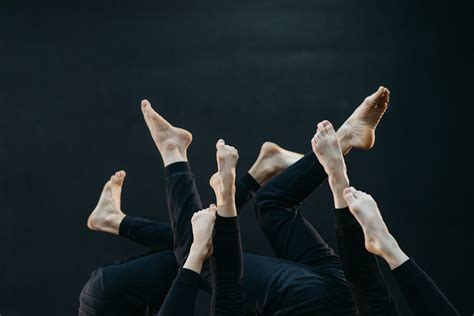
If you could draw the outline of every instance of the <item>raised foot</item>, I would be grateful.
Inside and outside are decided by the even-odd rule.
[[[218,171],[210,178],[210,184],[215,193],[218,206],[220,211],[223,204],[226,208],[235,209],[235,189],[236,165],[239,157],[238,152],[234,147],[225,144],[224,140],[220,139],[216,145],[216,156]]]
[[[277,175],[303,157],[302,154],[286,150],[272,142],[265,142],[262,146],[258,157],[256,161],[249,171],[250,175],[261,185],[263,184],[271,178]]]
[[[347,176],[345,163],[338,140],[336,133],[332,125],[328,120],[318,123],[317,132],[311,141],[313,150],[328,176],[328,179],[333,195],[335,207],[337,209],[346,207],[347,205],[342,195],[343,190],[349,186],[349,181]]]
[[[348,205],[351,212],[362,227],[364,234],[365,242],[365,246],[368,251],[379,256],[384,257],[393,249],[398,247],[398,245],[393,237],[389,232],[383,220],[376,202],[370,195],[351,187],[344,190],[344,197]]]
[[[352,147],[367,150],[372,148],[375,143],[375,130],[378,124],[388,107],[390,92],[387,88],[381,86],[376,92],[366,98],[362,103],[344,123],[337,132],[343,153],[347,153]]]
[[[217,209],[215,205],[210,205],[210,207],[199,211],[194,214],[191,220],[193,233],[193,243],[191,247],[190,255],[194,255],[198,257],[203,260],[207,259],[212,255],[213,249],[212,245],[213,231],[214,226],[216,218]]]
[[[104,187],[98,203],[96,207],[90,215],[87,222],[88,228],[92,230],[106,232],[119,235],[119,226],[125,215],[121,210],[121,191],[124,179],[127,174],[123,171],[117,171],[104,186]]]
[[[154,141],[163,158],[165,165],[178,161],[187,160],[187,149],[192,141],[192,134],[185,129],[179,128],[173,126],[154,110],[148,100],[143,100],[141,106],[144,118]]]
[[[316,155],[319,161],[323,166],[326,172],[330,177],[345,174],[346,168],[344,160],[338,140],[337,135],[332,125],[329,121],[326,120],[318,123],[317,131],[311,142],[313,151]]]

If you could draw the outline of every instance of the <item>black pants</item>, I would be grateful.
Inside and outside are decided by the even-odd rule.
[[[314,154],[310,153],[279,175],[274,178],[259,191],[256,205],[257,217],[278,258],[273,258],[244,254],[244,285],[247,307],[262,315],[351,315],[356,313],[355,306],[343,274],[342,267],[339,259],[321,238],[313,227],[306,221],[297,207],[326,177]],[[183,262],[191,244],[191,227],[189,213],[202,208],[194,183],[194,178],[189,170],[189,177],[183,178],[178,190],[169,191],[170,173],[168,169],[167,189],[170,214],[171,230],[180,231],[174,238],[174,249],[179,265]],[[170,244],[170,230],[166,226],[142,219],[126,217],[121,226],[121,233],[140,243],[162,251],[161,246]],[[247,175],[244,179],[249,183],[238,183],[237,188],[238,195],[236,199],[238,208],[252,196],[251,192],[255,187],[255,182]],[[169,235],[154,245],[158,235]],[[158,270],[161,266],[161,262],[157,261],[153,264]],[[157,284],[162,284],[161,280],[157,279]],[[162,301],[163,297],[154,300]],[[239,200],[239,196],[247,197]]]
[[[346,207],[345,209],[335,209],[337,238],[345,274],[350,286],[361,315],[384,315],[389,316],[398,315],[397,307],[386,285],[377,263],[376,257],[365,249],[362,227]],[[426,273],[417,266],[412,258],[392,271],[394,277],[411,308],[415,315],[459,315],[457,311]]]
[[[242,252],[239,223],[237,217],[226,218],[217,216],[215,227],[215,233],[213,243],[213,254],[211,258],[213,262],[211,272],[213,281],[212,284],[213,303],[211,307],[211,315],[241,316],[245,314],[245,304],[243,292],[243,271]],[[191,270],[184,268],[180,268],[177,276],[159,312],[159,316],[193,315],[195,306],[195,302],[201,278],[199,274]]]

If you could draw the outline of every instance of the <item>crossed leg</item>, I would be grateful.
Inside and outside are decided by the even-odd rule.
[[[279,175],[271,179],[257,194],[256,211],[259,222],[277,257],[312,266],[316,266],[326,261],[333,262],[339,259],[328,246],[314,228],[302,215],[297,206],[311,194],[326,178],[326,173],[313,152],[310,152]],[[347,153],[353,148],[368,149],[372,148],[375,142],[375,130],[388,105],[389,90],[381,86],[377,91],[365,99],[361,104],[340,128],[337,134],[343,153]]]
[[[398,315],[397,307],[378,267],[375,255],[382,257],[389,264],[395,278],[413,311],[417,315],[458,315],[456,310],[427,274],[416,265],[400,248],[394,237],[389,233],[374,199],[366,193],[350,188],[343,156],[335,131],[329,122],[325,121],[318,124],[318,130],[312,141],[314,151],[329,177],[330,186],[334,197],[337,235],[344,271],[349,283],[361,315]]]
[[[347,208],[347,204],[343,196],[343,192],[350,185],[343,156],[336,134],[331,123],[323,120],[318,126],[317,132],[312,140],[313,150],[328,176],[334,199],[336,222],[336,233],[343,269],[359,311],[361,315],[398,315],[397,307],[386,285],[378,266],[375,256],[365,251],[362,230]]]

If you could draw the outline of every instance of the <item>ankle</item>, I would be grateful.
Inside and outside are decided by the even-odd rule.
[[[352,138],[352,133],[350,133],[349,129],[343,125],[337,132],[337,136],[341,149],[342,152],[344,156],[347,155],[352,148],[351,142]]]
[[[387,263],[390,267],[391,271],[392,270],[398,267],[408,260],[409,260],[409,258],[401,249],[395,241],[396,246],[393,246],[389,249],[385,250],[382,252],[382,256]]]
[[[165,166],[165,167],[171,164],[178,162],[186,162],[187,160],[187,155],[182,153],[175,148],[176,149],[168,150],[160,150],[160,153],[162,157],[163,162]]]
[[[236,208],[235,203],[234,201],[230,202],[230,201],[224,204],[218,204],[217,207],[217,214],[222,217],[233,217],[237,216],[237,212]]]
[[[103,219],[103,223],[99,225],[99,230],[101,230],[117,235],[119,235],[120,225],[122,221],[125,217],[126,215],[122,213],[118,214],[107,214]]]
[[[250,169],[248,172],[256,182],[260,185],[262,185],[270,176],[268,175],[271,175],[272,171],[267,168],[260,167],[256,164],[254,164]]]
[[[377,241],[378,247],[378,252],[381,257],[385,260],[392,270],[396,268],[402,264],[409,259],[407,255],[402,251],[394,237],[387,231],[379,234],[380,236]]]

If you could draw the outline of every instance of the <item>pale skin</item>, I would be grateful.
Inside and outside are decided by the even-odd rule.
[[[237,216],[237,212],[235,204],[235,188],[236,166],[238,158],[238,152],[234,147],[226,145],[224,140],[220,139],[216,145],[216,156],[218,171],[210,178],[210,183],[215,193],[217,202],[217,206],[211,205],[209,209],[203,210],[195,213],[192,219],[193,235],[193,243],[190,250],[190,253],[183,267],[200,273],[202,268],[203,263],[207,260],[212,253],[212,233],[216,217],[216,212],[219,216],[226,217],[233,217]]]
[[[384,222],[376,202],[370,195],[351,187],[345,189],[343,193],[350,210],[357,220],[363,229],[365,240],[365,246],[368,251],[383,258],[389,265],[392,270],[398,267],[409,259],[409,258],[400,248],[395,238],[391,234]]]
[[[218,171],[211,177],[210,184],[215,193],[218,210],[218,215],[224,217],[233,217],[237,216],[237,212],[235,204],[235,190],[236,166],[238,158],[238,152],[234,147],[226,145],[224,140],[220,139],[216,145],[216,156]]]
[[[329,182],[333,195],[335,207],[337,209],[348,207],[350,211],[355,217],[363,229],[366,249],[370,252],[383,258],[389,265],[392,270],[396,268],[409,259],[408,257],[400,248],[394,237],[390,234],[383,220],[376,203],[372,197],[364,192],[358,191],[349,186],[349,181],[341,147],[338,141],[336,133],[331,123],[326,120],[318,124],[317,132],[312,140],[313,149],[320,162],[328,175]]]
[[[352,148],[369,149],[373,147],[375,140],[375,128],[388,106],[389,90],[381,86],[376,92],[366,98],[362,103],[337,131],[337,137],[343,153],[347,154]],[[165,166],[175,162],[187,161],[187,149],[192,141],[192,134],[182,128],[174,127],[153,109],[151,105],[147,100],[142,100],[141,107],[143,115],[152,137],[162,157]],[[120,224],[125,215],[120,206],[121,187],[125,176],[125,172],[115,181],[111,178],[104,187],[100,200],[88,219],[88,227],[93,230],[106,232],[118,235]],[[286,150],[271,142],[267,142],[262,145],[259,156],[249,171],[250,175],[261,185],[284,170],[302,157],[303,155]]]
[[[217,209],[215,205],[211,205],[209,208],[196,212],[191,219],[193,235],[193,242],[190,248],[189,254],[183,266],[185,268],[200,274],[204,263],[212,254],[213,251],[212,246],[213,231],[216,218]]]

